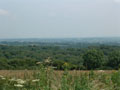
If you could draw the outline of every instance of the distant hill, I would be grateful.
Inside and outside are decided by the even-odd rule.
[[[45,45],[50,46],[48,45],[52,46],[50,45],[54,46],[52,45],[57,46],[72,46],[77,47],[81,45],[83,46],[85,45],[89,46],[90,45],[102,45],[100,44],[107,45],[115,45],[120,46],[120,37],[106,37],[108,38],[104,37],[99,37],[101,38],[36,38],[20,39],[0,39],[0,44],[5,45],[41,45],[45,46],[43,45],[47,46]]]

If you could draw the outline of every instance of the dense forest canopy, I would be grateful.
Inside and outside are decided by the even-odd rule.
[[[75,42],[71,41],[70,43],[69,39],[66,43],[63,39],[63,43],[62,41],[56,42],[41,42],[17,41],[7,42],[9,41],[1,41],[0,44],[0,69],[35,69],[40,66],[36,64],[39,62],[41,62],[42,64],[54,67],[56,67],[55,69],[63,70],[64,69],[66,64],[67,64],[68,68],[72,70],[74,69],[81,70],[87,70],[106,69],[119,69],[120,67],[120,47],[119,42],[115,42],[101,43],[96,42],[92,43],[88,42]],[[48,64],[43,63],[49,58],[49,59],[51,62]]]

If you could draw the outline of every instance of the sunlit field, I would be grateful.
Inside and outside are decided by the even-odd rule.
[[[74,70],[70,71],[66,69],[67,70],[62,71],[58,71],[54,70],[50,67],[44,68],[46,67],[42,67],[38,70],[1,70],[0,73],[0,90],[120,90],[120,71],[105,71],[101,70],[91,71],[82,71]]]
[[[0,75],[1,75],[5,77],[13,77],[20,78],[24,78],[25,74],[26,75],[31,78],[33,78],[33,74],[37,73],[40,71],[38,70],[0,70]],[[74,76],[75,75],[79,75],[83,73],[88,73],[92,71],[86,70],[68,70],[68,72],[69,74]],[[116,72],[116,70],[94,70],[94,73],[99,73],[110,74]],[[62,70],[53,70],[53,71],[54,74],[58,74],[60,76],[65,72]]]

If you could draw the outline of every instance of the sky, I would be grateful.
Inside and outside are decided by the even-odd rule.
[[[0,0],[0,38],[68,38],[93,37],[119,37],[120,35],[120,0]]]

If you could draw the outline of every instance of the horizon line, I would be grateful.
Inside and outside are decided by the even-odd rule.
[[[14,38],[0,38],[0,40],[4,40],[3,39],[5,40],[14,39],[76,39],[89,38],[120,38],[120,36],[105,36],[103,37],[26,37]]]

